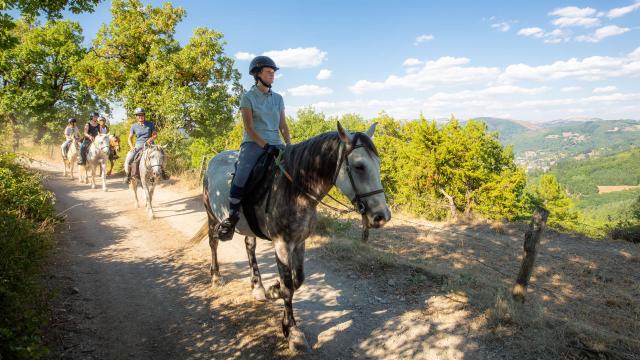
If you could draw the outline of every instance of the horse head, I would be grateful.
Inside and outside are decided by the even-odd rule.
[[[166,161],[165,150],[163,146],[159,145],[146,145],[144,158],[145,166],[150,171],[151,175],[155,178],[160,178],[162,175],[162,171],[166,165]]]
[[[100,134],[95,137],[93,144],[98,151],[99,153],[106,154],[108,157],[110,145],[109,139],[109,135],[105,134]]]
[[[338,121],[337,127],[340,139],[343,144],[342,162],[336,180],[336,185],[340,191],[350,199],[358,211],[367,218],[369,227],[378,228],[390,220],[391,214],[387,204],[381,182],[380,167],[380,159],[372,139],[377,124],[375,123],[365,132],[348,133]]]

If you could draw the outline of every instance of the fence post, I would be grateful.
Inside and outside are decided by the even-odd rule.
[[[198,178],[200,181],[203,178],[204,168],[207,156],[205,155],[203,155],[200,166]]]
[[[549,211],[541,207],[536,207],[528,229],[525,234],[524,247],[524,255],[519,273],[515,284],[512,290],[512,296],[517,300],[524,302],[527,287],[532,273],[537,252],[536,248],[540,240],[541,234],[546,224],[549,213]]]

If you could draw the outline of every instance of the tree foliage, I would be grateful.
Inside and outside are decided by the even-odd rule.
[[[238,71],[233,68],[233,60],[224,54],[223,34],[207,28],[197,28],[189,42],[183,47],[175,38],[175,29],[185,16],[185,11],[166,2],[162,7],[143,6],[139,0],[115,0],[112,4],[112,22],[101,27],[90,51],[77,67],[76,73],[83,83],[93,89],[103,98],[123,104],[128,112],[140,106],[145,108],[150,119],[155,121],[160,128],[167,127],[184,129],[191,137],[210,138],[221,135],[233,125],[233,111],[237,103],[241,90]]]

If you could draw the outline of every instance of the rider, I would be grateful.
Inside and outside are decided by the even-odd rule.
[[[107,126],[106,119],[104,116],[100,116],[98,121],[99,123],[99,133],[102,134],[108,134],[109,132],[109,127]]]
[[[61,146],[63,160],[67,160],[66,153],[67,155],[68,148],[71,143],[74,139],[79,139],[79,131],[76,125],[76,119],[72,117],[68,119],[67,125],[64,131],[64,135],[66,139],[65,142]]]
[[[88,148],[95,138],[99,133],[99,125],[97,121],[99,116],[98,112],[92,112],[90,120],[84,127],[84,137],[81,144],[80,151],[80,159],[77,165],[85,165],[87,157]]]
[[[158,136],[153,123],[149,121],[145,121],[145,110],[139,107],[135,109],[134,113],[137,118],[138,122],[132,125],[129,133],[128,142],[130,150],[127,154],[124,166],[126,175],[125,182],[130,183],[131,173],[130,164],[138,152],[143,149],[145,145],[151,145]],[[162,178],[166,181],[169,177],[163,169],[162,172]],[[136,141],[134,146],[133,140],[134,134],[136,137]]]
[[[278,68],[272,59],[266,56],[257,56],[250,62],[249,73],[254,77],[255,85],[242,96],[240,104],[244,127],[243,141],[240,147],[236,171],[230,191],[229,217],[223,220],[220,224],[217,235],[220,240],[228,240],[232,238],[235,227],[239,219],[239,214],[244,187],[253,168],[260,156],[264,153],[277,156],[284,147],[278,130],[282,135],[287,146],[291,141],[289,131],[286,121],[284,104],[282,96],[271,90],[275,75]]]

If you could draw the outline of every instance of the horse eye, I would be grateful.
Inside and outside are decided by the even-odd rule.
[[[354,168],[359,171],[363,171],[365,170],[365,166],[364,165],[360,163],[361,164],[358,164],[354,165]]]

